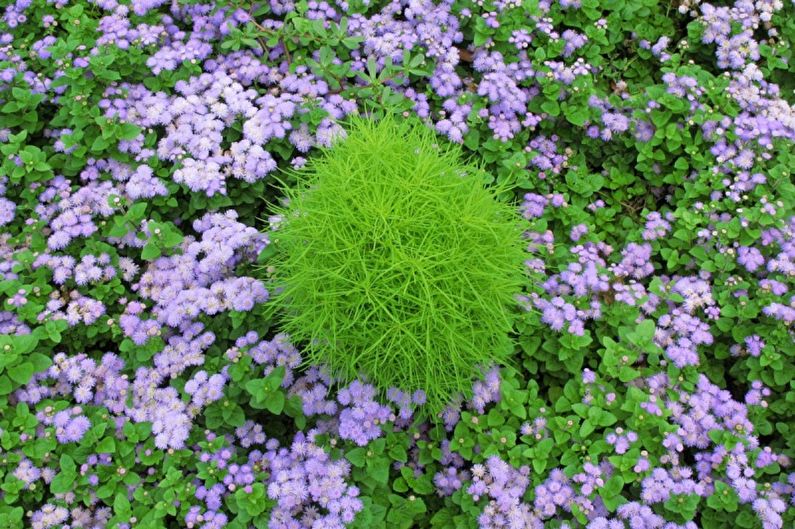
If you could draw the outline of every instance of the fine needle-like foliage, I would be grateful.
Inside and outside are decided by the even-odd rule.
[[[275,281],[280,290],[273,301],[281,314],[281,328],[306,347],[308,362],[327,365],[334,376],[346,381],[362,374],[383,391],[393,386],[408,391],[425,390],[430,411],[438,411],[457,392],[467,393],[484,365],[504,362],[511,351],[512,314],[523,280],[522,220],[512,205],[499,200],[478,168],[464,162],[459,147],[439,140],[434,132],[416,120],[402,120],[388,116],[378,121],[358,117],[349,124],[347,137],[314,158],[295,174],[298,183],[285,191],[287,205],[275,208],[281,220],[273,236],[276,253],[272,259]]]

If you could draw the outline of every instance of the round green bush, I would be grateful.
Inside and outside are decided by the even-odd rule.
[[[332,375],[344,381],[363,375],[382,391],[394,386],[406,391],[425,390],[430,410],[439,411],[456,392],[467,393],[485,365],[504,362],[514,349],[510,338],[516,296],[524,281],[523,221],[513,205],[498,200],[497,191],[486,186],[487,176],[477,167],[463,161],[459,147],[439,140],[422,122],[388,116],[378,121],[359,117],[351,121],[346,136],[293,174],[298,183],[285,190],[286,204],[274,208],[280,220],[272,236],[276,255],[272,258],[275,286],[274,306],[280,313],[282,329],[304,345],[308,362],[327,365]]]

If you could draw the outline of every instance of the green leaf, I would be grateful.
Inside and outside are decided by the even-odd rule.
[[[619,373],[619,379],[623,382],[628,382],[636,379],[641,376],[641,372],[635,369],[625,366],[621,366]]]
[[[147,207],[147,203],[143,202],[139,202],[132,205],[129,209],[126,216],[131,222],[136,223],[144,218]]]
[[[177,246],[182,243],[184,237],[176,228],[166,225],[163,230],[161,234],[161,240],[164,247],[171,248]]]
[[[34,368],[35,372],[40,372],[48,368],[52,363],[50,358],[40,353],[33,353],[27,357],[29,361],[30,361]]]
[[[707,505],[716,510],[723,510],[727,512],[735,512],[738,508],[738,495],[732,487],[719,480],[715,482],[715,491],[707,500]]]
[[[236,404],[230,403],[228,406],[229,401],[224,401],[224,405],[222,407],[222,415],[227,425],[237,427],[242,426],[245,422],[245,414],[242,408]]]
[[[264,380],[265,384],[264,387],[266,392],[271,392],[277,390],[281,385],[284,379],[286,371],[285,367],[281,365],[275,368]]]
[[[0,395],[7,395],[13,391],[14,387],[9,379],[6,375],[0,375]]]
[[[378,482],[383,484],[387,484],[389,478],[390,460],[383,457],[369,459],[367,463],[368,471],[368,475]]]
[[[557,101],[553,101],[547,100],[541,104],[542,110],[551,116],[558,116],[560,112],[560,107]]]
[[[637,325],[635,330],[635,334],[638,339],[637,343],[641,341],[646,342],[651,341],[655,335],[656,327],[655,323],[649,319],[645,319]]]
[[[119,517],[123,519],[129,519],[131,512],[130,507],[130,503],[125,492],[119,492],[116,496],[113,503],[114,514]]]
[[[604,186],[604,177],[598,173],[586,174],[573,171],[568,171],[565,176],[566,183],[571,190],[583,196],[589,196],[600,189]]]
[[[413,496],[407,499],[397,495],[390,495],[389,500],[393,507],[388,511],[386,519],[390,528],[408,529],[412,527],[416,518],[425,512],[427,508],[423,500]]]
[[[363,448],[355,448],[346,453],[346,459],[351,462],[354,466],[359,467],[363,467],[365,464],[367,451]]]
[[[267,245],[259,254],[257,258],[257,263],[262,264],[266,262],[271,257],[276,254],[276,247],[272,244]]]
[[[151,239],[144,247],[141,254],[141,258],[145,260],[153,260],[157,258],[161,255],[161,251],[159,247],[154,243]]]
[[[613,512],[621,505],[627,500],[621,495],[615,495],[617,496],[606,497],[602,497],[603,502],[608,511]]]
[[[75,475],[70,473],[66,473],[62,471],[57,475],[53,479],[50,484],[50,491],[54,494],[61,494],[70,491],[74,485]]]
[[[624,485],[624,479],[619,475],[614,475],[604,484],[604,489],[609,496],[615,496],[621,493]]]
[[[141,129],[137,126],[133,124],[129,123],[122,123],[119,127],[117,137],[122,140],[133,140],[141,133]]]
[[[494,427],[501,426],[505,421],[504,415],[496,409],[492,409],[487,416],[487,423],[489,427]]]
[[[30,362],[24,362],[21,364],[17,365],[12,368],[7,370],[9,377],[15,382],[20,385],[25,384],[30,380],[34,372],[34,365]]]
[[[264,403],[264,397],[269,392],[265,389],[266,383],[264,379],[255,379],[247,382],[244,387],[247,392],[252,395],[252,402]]]
[[[541,474],[546,469],[547,463],[547,459],[543,459],[539,457],[534,457],[531,459],[533,468],[536,474]]]
[[[396,445],[391,447],[388,454],[392,460],[406,463],[407,459],[407,453],[405,447],[400,445]]]
[[[272,413],[276,415],[280,414],[283,411],[286,401],[284,393],[281,391],[277,391],[271,393],[267,400],[266,408]]]
[[[244,386],[247,392],[252,395],[251,402],[252,407],[259,409],[267,409],[272,411],[272,413],[281,413],[285,404],[285,396],[279,389],[284,377],[285,371],[284,366],[277,366],[267,377],[248,381]]]
[[[38,338],[31,334],[26,335],[0,336],[0,349],[5,350],[6,346],[10,347],[11,352],[19,355],[23,355],[33,351],[38,343]]]
[[[399,493],[406,493],[409,489],[408,485],[403,477],[395,479],[392,485],[392,490]]]
[[[91,146],[91,152],[100,152],[108,148],[110,144],[108,140],[101,136],[97,136]]]
[[[472,128],[466,135],[464,139],[464,145],[468,148],[474,151],[477,151],[480,145],[480,135],[478,131]]]
[[[664,504],[667,509],[671,511],[682,515],[685,520],[692,520],[695,514],[698,505],[700,501],[700,496],[693,494],[686,495],[678,494],[672,494]]]
[[[96,448],[96,452],[98,453],[113,454],[116,450],[115,440],[111,437],[106,437],[98,444]]]
[[[584,439],[588,437],[595,429],[594,425],[588,420],[584,420],[581,426],[579,433],[580,437]]]
[[[581,107],[577,106],[564,105],[563,109],[566,119],[572,124],[578,126],[583,126],[585,122],[588,118],[588,114],[587,110]]]
[[[76,465],[73,459],[68,455],[64,454],[60,456],[59,462],[61,471],[70,474],[74,474],[76,469]]]

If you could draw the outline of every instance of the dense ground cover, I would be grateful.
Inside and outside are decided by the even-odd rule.
[[[789,528],[795,521],[795,349],[793,345],[795,253],[792,176],[795,133],[795,4],[790,0],[711,3],[697,0],[323,1],[9,0],[0,16],[0,527],[67,528],[510,528],[658,529]],[[324,366],[304,362],[311,345],[284,333],[270,302],[281,292],[278,267],[291,259],[276,249],[284,189],[296,184],[296,172],[344,137],[352,114],[422,119],[442,145],[456,144],[489,175],[487,185],[526,219],[525,283],[516,293],[509,354],[484,351],[481,359],[503,359],[434,416],[422,391],[375,386],[373,378],[334,380]]]

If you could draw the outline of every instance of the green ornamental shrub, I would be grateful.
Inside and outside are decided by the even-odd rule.
[[[383,391],[394,386],[406,391],[425,390],[431,411],[438,411],[457,392],[466,394],[483,367],[493,363],[504,363],[513,350],[510,338],[516,296],[524,281],[523,221],[514,206],[498,199],[496,190],[486,186],[487,176],[477,167],[463,161],[459,147],[442,141],[419,121],[388,116],[378,121],[360,117],[352,120],[346,137],[294,173],[298,183],[285,191],[285,205],[273,208],[281,220],[273,234],[273,279],[278,289],[273,303],[281,315],[282,329],[305,346],[307,362],[325,364],[336,378],[349,381],[362,374]]]

